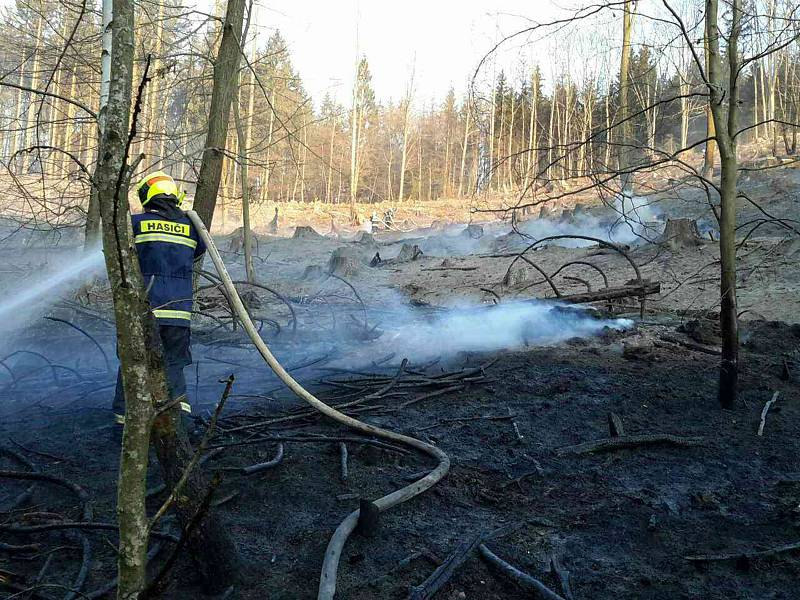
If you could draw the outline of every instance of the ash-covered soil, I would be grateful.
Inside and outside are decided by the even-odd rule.
[[[539,269],[513,259],[536,236],[569,233],[596,235],[615,227],[607,208],[588,206],[583,213],[521,219],[513,229],[508,221],[483,221],[481,230],[461,224],[433,223],[424,229],[317,235],[286,228],[284,237],[257,235],[259,287],[240,286],[263,335],[295,376],[323,399],[368,422],[428,440],[446,451],[453,462],[449,475],[431,491],[381,515],[378,530],[349,539],[339,568],[338,597],[347,599],[404,598],[465,541],[494,532],[487,544],[495,553],[566,597],[567,593],[551,566],[554,557],[567,572],[574,599],[796,599],[800,551],[800,394],[800,243],[782,227],[762,226],[740,247],[738,276],[742,342],[740,400],[733,411],[720,411],[716,397],[719,336],[717,329],[719,251],[706,205],[689,192],[663,201],[646,228],[623,241],[645,280],[661,283],[661,292],[649,297],[643,320],[636,299],[597,303],[598,316],[635,318],[632,328],[617,331],[570,312],[546,313],[547,335],[505,318],[500,329],[528,331],[504,338],[481,311],[502,311],[530,298],[555,296],[543,270],[564,296],[622,286],[636,277],[625,256],[591,245],[576,247],[550,244],[526,255]],[[117,449],[110,435],[111,403],[116,365],[108,290],[100,280],[73,293],[60,288],[51,297],[4,316],[0,379],[0,470],[37,471],[74,483],[86,492],[87,504],[58,483],[3,479],[0,489],[0,598],[37,586],[32,597],[61,598],[76,586],[90,598],[100,597],[114,576],[116,537],[112,529],[57,529],[62,521],[114,522]],[[399,447],[379,447],[333,424],[305,414],[299,401],[286,393],[231,321],[212,280],[200,299],[194,337],[195,364],[186,371],[199,436],[223,389],[219,379],[235,373],[236,382],[204,469],[225,476],[214,500],[242,554],[242,578],[232,598],[314,598],[324,549],[336,525],[364,499],[377,499],[434,466],[429,459]],[[25,233],[24,241],[11,236],[0,249],[0,281],[10,297],[75,254],[67,234],[54,249],[50,240]],[[483,563],[474,553],[436,597],[485,599],[530,597]],[[780,183],[755,173],[743,188],[774,215],[792,219],[799,209],[793,170]],[[587,454],[566,454],[563,448],[611,437],[609,414],[620,418],[626,436],[672,435],[691,444],[642,445]],[[702,240],[685,247],[654,244],[667,218],[697,218]],[[164,597],[179,599],[204,597],[189,557],[181,558]],[[233,276],[244,278],[237,234],[218,239]],[[275,458],[280,442],[285,455],[278,465],[248,477],[239,469]],[[164,498],[154,458],[151,471],[152,511]],[[8,527],[53,524],[53,531],[14,533]],[[759,210],[743,204],[741,222],[758,218]],[[167,541],[152,562],[155,571],[172,548]],[[472,321],[448,321],[465,304]],[[341,474],[341,441],[348,450],[347,478]],[[758,436],[762,410],[776,396]],[[160,530],[176,536],[176,524],[165,522]],[[46,313],[84,329],[40,318]],[[427,338],[407,335],[427,328]]]
[[[434,442],[449,454],[454,466],[445,480],[423,496],[383,514],[372,537],[354,536],[347,545],[340,569],[339,598],[405,598],[410,585],[419,585],[463,540],[513,524],[510,532],[489,544],[494,552],[562,593],[549,564],[554,555],[569,573],[574,598],[797,598],[798,554],[788,551],[764,558],[690,561],[692,555],[758,552],[798,542],[800,519],[800,408],[798,404],[800,328],[773,322],[751,322],[746,328],[740,405],[733,411],[720,411],[715,398],[717,357],[703,353],[648,345],[643,341],[675,328],[664,324],[562,345],[486,355],[467,354],[424,368],[429,376],[497,361],[485,369],[485,380],[395,411],[400,402],[385,397],[370,403],[384,407],[363,413],[364,420]],[[321,558],[331,532],[362,497],[374,498],[403,485],[407,477],[433,466],[421,456],[349,442],[348,480],[342,482],[338,444],[285,441],[285,460],[278,466],[251,478],[228,472],[217,498],[238,494],[218,508],[238,544],[244,567],[238,598],[309,598],[315,596]],[[113,522],[116,452],[105,428],[111,376],[100,376],[100,362],[84,366],[85,384],[63,381],[56,387],[44,373],[3,389],[2,445],[28,458],[37,470],[66,478],[87,490],[96,522]],[[224,429],[282,414],[297,403],[283,396],[271,401],[243,397],[275,385],[251,352],[215,349],[213,356],[239,363],[235,366],[200,358],[199,402],[210,409],[221,386],[214,379],[232,370],[237,377],[234,402]],[[59,533],[2,534],[4,544],[39,544],[39,552],[2,554],[2,569],[22,584],[33,582],[51,550],[53,559],[41,580],[69,585],[80,567],[80,539]],[[609,437],[608,414],[618,414],[627,434],[668,434],[700,438],[697,447],[645,446],[587,455],[560,456],[558,448]],[[524,594],[473,557],[453,576],[439,598],[521,598]],[[81,519],[78,504],[69,492],[41,482],[12,517],[15,522]],[[97,590],[113,576],[113,531],[84,531],[93,551],[85,590]],[[208,471],[263,462],[276,454],[276,441],[231,447],[205,464]],[[314,419],[271,426],[272,436],[347,436],[340,427]],[[199,598],[202,594],[187,558],[175,573],[167,598]],[[66,360],[65,347],[91,353],[89,341],[50,330],[55,342],[50,360]],[[312,366],[298,372],[298,377],[329,398],[341,393],[318,382],[332,373]],[[3,481],[0,506],[7,507],[31,482]],[[400,365],[398,356],[385,364],[362,367],[375,374],[392,376]],[[757,435],[762,408],[776,391],[781,393],[768,414],[762,437]],[[221,433],[215,444],[247,440],[233,433]],[[2,469],[21,469],[4,455]],[[339,373],[336,381],[358,379],[360,375]],[[211,354],[211,348],[200,346],[195,354]]]

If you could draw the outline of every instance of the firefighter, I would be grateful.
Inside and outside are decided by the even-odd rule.
[[[153,314],[156,319],[163,348],[165,370],[171,399],[177,400],[184,414],[191,415],[191,407],[186,398],[186,382],[183,371],[192,361],[190,346],[190,329],[193,294],[192,268],[194,260],[205,252],[205,246],[190,220],[180,208],[184,195],[178,189],[172,177],[160,170],[146,176],[136,187],[144,212],[131,217],[135,244],[140,266]],[[125,403],[120,369],[118,375],[113,407],[117,425],[124,424]],[[122,427],[114,427],[114,438],[119,439]]]

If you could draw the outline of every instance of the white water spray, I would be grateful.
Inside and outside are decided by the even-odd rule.
[[[33,318],[41,316],[42,312],[58,300],[58,296],[66,291],[78,281],[83,282],[89,277],[100,272],[105,257],[100,248],[85,252],[78,251],[68,253],[58,256],[58,265],[49,264],[44,273],[40,273],[28,278],[19,280],[15,285],[9,286],[10,298],[0,305],[0,327],[21,325]]]

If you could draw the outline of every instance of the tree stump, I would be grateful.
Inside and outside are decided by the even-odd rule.
[[[679,219],[668,219],[663,233],[658,243],[665,245],[672,250],[695,247],[699,246],[702,242],[697,225],[696,220],[685,218]]]
[[[416,260],[423,255],[423,253],[418,245],[403,244],[397,258],[395,262],[408,262]]]
[[[560,215],[559,222],[563,223],[570,222],[573,218],[573,211],[569,209],[563,209]]]
[[[274,235],[278,233],[278,207],[275,207],[274,216],[268,226],[268,232]]]
[[[502,281],[502,285],[511,287],[532,281],[536,278],[537,273],[533,269],[523,263],[522,265],[516,265],[507,271]]]
[[[327,270],[328,273],[337,275],[341,277],[348,277],[356,274],[361,270],[362,262],[361,253],[354,248],[348,247],[339,247],[333,251],[329,260]]]
[[[375,245],[376,242],[373,234],[365,231],[361,231],[355,236],[354,242],[360,244],[364,244]]]
[[[311,239],[313,240],[322,239],[322,236],[311,227],[309,226],[298,226],[295,230],[293,236],[294,239]]]
[[[326,276],[324,269],[318,265],[310,265],[306,267],[306,268],[301,278],[306,281],[312,281],[319,280]]]
[[[466,228],[462,233],[463,236],[473,239],[480,239],[484,234],[484,230],[482,226],[477,224],[469,224]]]
[[[555,207],[549,204],[543,204],[541,207],[539,218],[544,219],[549,219],[554,217],[557,211]]]
[[[228,251],[234,253],[241,253],[244,245],[244,227],[239,227],[230,234]],[[251,229],[251,238],[257,245],[257,236]]]
[[[522,207],[522,214],[525,219],[536,219],[540,218],[542,210],[541,206],[526,205]]]

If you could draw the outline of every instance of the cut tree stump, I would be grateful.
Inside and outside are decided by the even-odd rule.
[[[660,244],[665,245],[672,250],[696,247],[703,243],[700,237],[696,220],[685,218],[679,219],[668,219],[663,233],[659,241]]]
[[[463,236],[473,239],[480,239],[484,234],[484,230],[482,226],[478,224],[469,224],[466,228],[462,233]]]
[[[298,226],[295,230],[293,236],[294,239],[322,239],[322,236],[315,230],[309,226]]]
[[[414,261],[421,257],[423,253],[417,244],[412,245],[404,243],[395,261],[398,263]]]
[[[327,273],[345,277],[355,275],[361,270],[362,264],[362,258],[361,254],[357,249],[349,247],[339,247],[333,251],[329,260],[327,268]]]
[[[375,245],[376,241],[373,234],[365,231],[360,231],[354,239],[354,243],[363,244]]]
[[[275,207],[274,216],[268,226],[268,232],[273,235],[278,233],[278,224],[279,212],[278,207]]]

